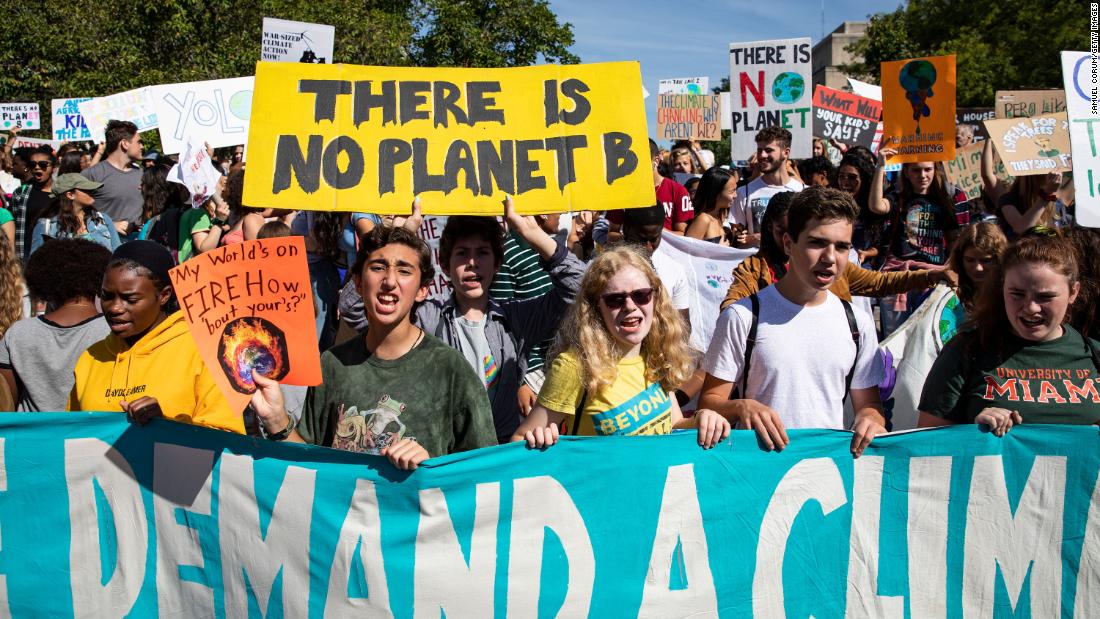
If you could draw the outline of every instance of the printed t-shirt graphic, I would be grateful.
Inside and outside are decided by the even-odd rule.
[[[566,352],[554,358],[537,402],[548,409],[565,414],[571,423],[583,396],[584,402],[578,433],[584,435],[650,435],[671,433],[672,402],[667,393],[659,384],[646,381],[644,359],[639,356],[621,360],[617,366],[617,375],[613,383],[599,392],[586,394],[581,381],[581,367],[574,353]]]
[[[392,399],[387,395],[383,395],[374,407],[362,412],[355,406],[345,408],[341,406],[338,413],[339,418],[333,444],[335,449],[379,455],[382,449],[399,441],[404,438],[406,427],[399,417],[407,409],[405,404]]]
[[[1001,353],[978,346],[975,331],[964,331],[946,345],[929,372],[918,409],[957,423],[971,423],[985,408],[996,407],[1019,412],[1025,423],[1100,424],[1100,395],[1098,371],[1089,349],[1079,332],[1066,324],[1062,337],[1037,343],[1009,336]]]

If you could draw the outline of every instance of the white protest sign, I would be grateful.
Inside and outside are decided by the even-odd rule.
[[[52,99],[51,103],[52,119],[51,128],[54,139],[64,141],[77,141],[92,140],[92,135],[79,111],[79,104],[91,100],[91,98],[65,98],[61,99]]]
[[[151,86],[151,97],[160,125],[160,133],[164,154],[170,154],[182,152],[189,137],[216,147],[244,144],[247,140],[254,79],[250,76],[237,78]]]
[[[848,78],[848,82],[854,94],[864,97],[880,101],[882,100],[882,90],[881,86],[871,84],[850,78]]]
[[[945,344],[956,334],[962,321],[962,308],[953,290],[944,284],[938,284],[911,316],[895,331],[880,343],[880,351],[886,370],[883,382],[880,386],[888,427],[892,431],[915,429],[919,418],[918,405],[925,381],[932,364]]]
[[[685,269],[691,289],[690,320],[692,329],[690,341],[692,347],[700,351],[707,350],[719,316],[721,303],[724,299],[733,280],[732,273],[743,260],[756,253],[756,249],[736,249],[688,237],[674,235],[666,230],[656,251],[664,253]]]
[[[1076,200],[1076,219],[1078,224],[1089,227],[1100,227],[1100,196],[1098,190],[1100,182],[1100,158],[1097,147],[1100,131],[1100,86],[1100,67],[1097,58],[1088,53],[1064,51],[1061,54],[1072,155],[1073,180]]]
[[[793,134],[790,157],[797,159],[810,157],[812,152],[812,110],[811,47],[809,37],[730,44],[731,139],[732,159],[746,159],[756,149],[755,134],[769,125],[787,129]]]
[[[180,153],[179,162],[170,169],[168,176],[169,181],[184,185],[190,193],[192,207],[200,208],[214,192],[221,177],[220,173],[214,166],[202,141],[192,138],[184,144],[184,151]]]
[[[264,61],[297,62],[332,64],[335,30],[334,26],[293,21],[264,17],[260,59]]]
[[[720,102],[720,130],[732,130],[731,115],[731,109],[730,92],[719,92]]]
[[[37,103],[0,103],[0,128],[7,129],[18,127],[22,129],[40,129],[40,118],[39,107]]]
[[[709,87],[709,77],[703,76],[703,77],[663,79],[659,81],[659,87],[658,94],[684,94],[705,95],[710,94]]]
[[[136,89],[103,97],[98,97],[78,103],[78,112],[83,118],[94,142],[104,141],[104,131],[109,120],[117,120],[133,122],[141,132],[157,128],[157,117],[151,103],[149,88],[143,87]]]
[[[27,147],[32,148],[36,148],[40,146],[47,145],[56,151],[63,142],[59,140],[51,140],[27,137],[18,135],[11,140],[13,149]]]

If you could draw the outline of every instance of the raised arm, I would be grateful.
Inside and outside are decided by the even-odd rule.
[[[983,189],[995,203],[1004,192],[1003,184],[995,172],[994,154],[991,139],[984,140],[981,158],[981,176],[983,183]]]
[[[885,182],[885,171],[886,159],[897,154],[896,150],[889,148],[885,148],[878,151],[876,166],[873,177],[868,202],[868,207],[871,212],[881,215],[887,215],[890,211],[890,202],[884,198]]]

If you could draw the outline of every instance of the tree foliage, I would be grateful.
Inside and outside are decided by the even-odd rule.
[[[545,0],[471,0],[456,2],[429,0],[165,0],[144,3],[128,0],[97,0],[93,2],[17,2],[6,10],[5,35],[0,43],[0,102],[38,102],[45,118],[49,114],[51,98],[101,96],[149,85],[252,75],[259,56],[263,16],[334,25],[336,30],[334,61],[363,65],[500,67],[529,65],[538,62],[580,62],[568,49],[573,43],[572,26],[560,23]],[[46,137],[49,132],[45,129],[25,134]]]
[[[996,90],[1062,88],[1060,50],[1088,50],[1088,3],[1053,0],[1018,0],[1006,3],[979,3],[968,0],[911,0],[891,13],[881,13],[871,16],[866,37],[851,44],[847,49],[863,61],[843,66],[842,70],[855,77],[878,83],[881,62],[924,56],[955,54],[957,62],[957,101],[959,106],[991,106]]]

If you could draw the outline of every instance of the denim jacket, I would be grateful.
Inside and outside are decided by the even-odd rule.
[[[84,236],[60,231],[57,217],[38,219],[32,234],[31,249],[32,254],[45,243],[47,236],[51,239],[68,238],[83,238],[101,245],[113,252],[121,243],[116,229],[111,218],[106,214],[91,209],[85,212],[85,225],[87,232]]]

